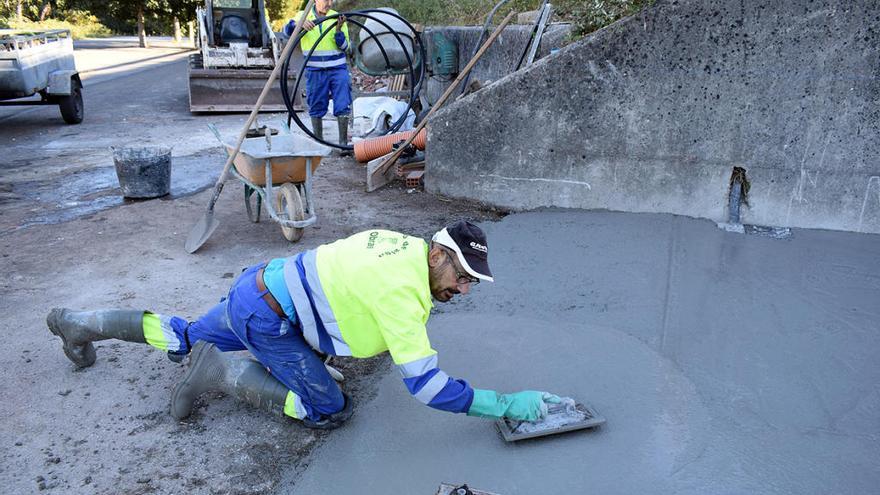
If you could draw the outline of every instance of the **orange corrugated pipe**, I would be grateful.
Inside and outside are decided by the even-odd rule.
[[[356,160],[360,162],[367,162],[371,160],[387,154],[391,152],[393,144],[407,139],[412,135],[413,131],[402,132],[356,142],[354,145],[354,152]],[[426,142],[426,129],[422,129],[412,143],[420,150],[424,150]]]

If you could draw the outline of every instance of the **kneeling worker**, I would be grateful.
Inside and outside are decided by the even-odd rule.
[[[189,416],[196,398],[207,391],[222,391],[269,412],[298,419],[307,427],[329,429],[340,426],[352,413],[352,403],[340,389],[316,353],[337,356],[371,357],[389,351],[407,389],[417,400],[436,409],[482,417],[533,421],[545,416],[549,403],[560,402],[557,396],[543,392],[529,391],[507,394],[472,388],[466,381],[450,377],[439,369],[437,353],[429,342],[426,326],[433,301],[447,302],[458,294],[465,294],[481,280],[493,281],[488,262],[488,247],[483,231],[469,222],[461,221],[436,233],[430,241],[387,230],[370,230],[285,258],[280,258],[246,268],[233,284],[226,298],[195,322],[140,310],[74,311],[54,308],[46,318],[50,331],[62,339],[64,352],[78,367],[90,367],[97,357],[92,342],[111,338],[146,343],[167,352],[177,362],[192,350],[188,370],[172,392],[171,413],[177,419]],[[256,360],[227,353],[247,349]]]

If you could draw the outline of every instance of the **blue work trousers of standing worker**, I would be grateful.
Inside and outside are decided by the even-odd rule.
[[[259,291],[256,282],[256,275],[266,264],[259,264],[245,269],[232,286],[227,297],[196,321],[188,324],[184,319],[176,317],[172,319],[172,326],[180,341],[192,345],[201,340],[215,344],[222,352],[248,350],[278,380],[300,397],[310,420],[317,421],[326,416],[341,411],[344,406],[344,398],[340,389],[310,345],[305,341],[300,326],[292,324],[289,319],[279,317],[262,298],[268,291]]]
[[[352,100],[350,76],[346,64],[337,67],[325,68],[306,68],[306,83],[307,101],[310,117],[317,118],[322,118],[327,112],[329,100],[332,96],[334,108],[333,112],[334,116],[344,116],[350,113]]]

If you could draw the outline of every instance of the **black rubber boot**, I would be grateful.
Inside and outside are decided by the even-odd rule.
[[[53,308],[47,317],[47,325],[51,332],[62,339],[64,353],[77,367],[82,368],[90,366],[95,362],[96,354],[92,342],[107,339],[117,339],[130,342],[146,343],[143,330],[143,320],[144,310],[117,310],[75,311],[64,308]]]
[[[184,377],[174,389],[171,404],[171,415],[177,419],[183,419],[191,414],[194,402],[202,394],[211,391],[221,391],[255,407],[280,417],[285,417],[284,406],[289,390],[265,369],[263,365],[253,359],[219,351],[216,346],[202,341],[195,344],[191,356],[191,364]],[[326,429],[336,428],[351,416],[351,401],[345,395],[346,405],[343,411],[318,422],[302,421],[307,427]]]
[[[348,124],[349,120],[348,116],[337,116],[338,134],[339,137],[338,142],[341,145],[348,145]],[[343,157],[352,155],[352,150],[342,149],[338,151],[338,155]]]
[[[322,118],[318,118],[312,117],[311,119],[312,129],[313,133],[320,139],[323,139],[323,129]]]

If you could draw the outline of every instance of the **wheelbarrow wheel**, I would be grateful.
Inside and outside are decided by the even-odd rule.
[[[244,189],[245,202],[248,219],[254,223],[259,223],[261,214],[261,206],[262,198],[260,194],[256,193],[256,190],[245,184]]]
[[[287,220],[293,220],[300,221],[305,220],[305,214],[302,200],[299,192],[296,186],[291,183],[286,183],[280,186],[277,198],[277,209],[281,212],[286,213]],[[303,228],[286,227],[282,225],[281,229],[284,236],[289,242],[296,242],[301,239],[304,232]]]
[[[310,212],[310,205],[308,204],[306,192],[304,183],[299,183],[295,185],[299,191],[300,195],[301,203],[302,203],[304,212]]]

